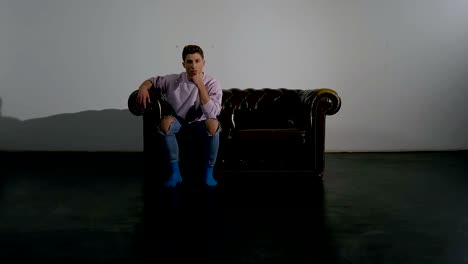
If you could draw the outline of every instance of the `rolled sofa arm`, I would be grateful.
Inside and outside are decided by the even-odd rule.
[[[301,102],[302,102],[304,109],[304,115],[306,127],[306,143],[311,146],[314,152],[312,162],[313,168],[321,178],[323,175],[325,164],[324,156],[325,148],[325,131],[326,115],[333,115],[338,112],[341,107],[341,99],[338,95],[337,92],[329,88],[319,88],[321,89],[308,90],[304,90],[299,93]]]
[[[313,116],[321,112],[327,115],[334,115],[340,110],[341,106],[341,99],[338,95],[337,92],[332,89],[328,88],[319,88],[321,89],[307,90],[301,91],[300,96],[302,102],[307,108],[311,110],[311,115]]]
[[[154,89],[150,89],[149,91],[151,103],[147,104],[145,109],[139,108],[137,102],[138,90],[135,91],[131,93],[128,99],[128,108],[131,113],[136,116],[140,116],[146,114],[150,114],[155,116],[161,118],[161,114],[163,110],[161,105],[163,105],[158,96],[156,96],[156,93]]]

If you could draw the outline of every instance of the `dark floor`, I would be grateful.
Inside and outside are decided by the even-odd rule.
[[[313,180],[304,173],[225,173],[217,175],[221,185],[215,190],[195,190],[186,186],[170,192],[159,189],[151,179],[144,177],[141,155],[133,153],[72,154],[68,153],[0,153],[0,258],[2,263],[14,263],[24,260],[44,261],[51,263],[360,263],[468,263],[468,152],[423,152],[419,153],[331,153],[326,155],[326,169],[323,182]]]

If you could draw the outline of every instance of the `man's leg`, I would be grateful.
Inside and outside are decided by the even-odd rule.
[[[217,156],[219,147],[219,135],[221,128],[218,120],[214,119],[208,119],[197,124],[197,131],[201,138],[202,142],[203,160],[206,162],[203,167],[205,169],[204,173],[204,177],[205,183],[209,186],[216,186],[217,183],[213,176],[213,171]]]
[[[178,133],[181,127],[180,122],[175,118],[171,116],[167,116],[162,119],[159,127],[158,128],[158,134],[163,144],[165,155],[169,164],[170,174],[168,179],[164,183],[164,187],[175,187],[177,183],[182,182],[182,179],[179,168],[179,149],[176,137],[176,133]]]

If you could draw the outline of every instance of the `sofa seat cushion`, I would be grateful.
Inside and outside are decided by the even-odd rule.
[[[244,144],[301,144],[305,144],[305,137],[307,131],[293,128],[288,129],[244,129],[236,131],[233,136],[233,142],[241,142]]]
[[[306,137],[306,130],[290,128],[288,129],[248,129],[236,130],[232,135],[231,140],[223,142],[220,146],[222,151],[220,157],[220,166],[227,170],[267,170],[271,171],[282,170],[294,171],[299,170],[309,170],[311,163],[304,160],[305,156],[310,159],[311,155],[306,154],[305,149],[310,147],[305,143]]]

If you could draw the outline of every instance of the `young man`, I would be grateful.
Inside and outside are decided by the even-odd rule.
[[[182,179],[179,168],[179,150],[177,142],[176,135],[183,126],[192,126],[203,142],[203,154],[205,163],[204,180],[207,186],[216,186],[217,183],[213,176],[213,170],[218,152],[220,125],[216,118],[221,112],[222,89],[220,83],[211,76],[207,75],[203,70],[205,63],[203,50],[198,45],[188,45],[184,47],[182,54],[183,64],[185,71],[179,74],[173,74],[153,77],[143,82],[140,86],[137,98],[137,102],[141,107],[146,108],[146,103],[151,103],[148,91],[152,86],[160,90],[162,95],[166,97],[167,101],[174,111],[173,115],[164,116],[161,121],[158,128],[158,135],[164,144],[168,165],[170,169],[170,174],[168,178],[163,184],[167,187],[174,187],[183,180]]]

